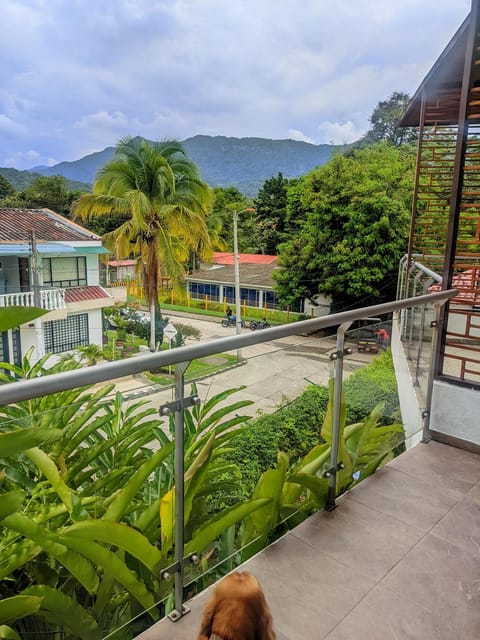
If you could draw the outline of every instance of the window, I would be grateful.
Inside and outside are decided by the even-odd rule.
[[[215,284],[208,284],[204,283],[190,282],[189,287],[190,293],[193,298],[200,299],[204,298],[207,295],[211,299],[219,300],[219,286]]]
[[[72,287],[76,286],[87,285],[86,266],[86,259],[84,255],[77,257],[44,258],[42,262],[43,270],[43,282],[44,286],[61,287]]]
[[[65,319],[54,321],[48,321],[44,323],[44,331],[45,351],[51,353],[60,353],[72,350],[80,346],[85,346],[89,344],[88,317],[88,313],[69,316]]]

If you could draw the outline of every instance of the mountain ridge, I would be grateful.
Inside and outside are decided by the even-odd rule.
[[[280,173],[286,178],[294,178],[305,174],[316,166],[324,164],[335,151],[345,147],[330,144],[316,145],[307,142],[288,139],[272,139],[256,137],[210,136],[199,134],[182,141],[188,156],[198,165],[202,178],[213,187],[217,186],[222,187],[235,186],[246,195],[255,196],[259,189],[267,179]],[[115,147],[109,146],[102,150],[94,152],[74,161],[63,161],[51,167],[41,166],[32,167],[29,171],[42,175],[63,175],[66,179],[91,184],[99,168],[112,159]]]

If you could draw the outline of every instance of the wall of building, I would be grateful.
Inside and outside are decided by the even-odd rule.
[[[480,425],[479,421],[480,411],[480,392],[474,389],[451,384],[444,381],[436,380],[433,385],[432,404],[430,422],[430,429],[440,434],[462,440],[480,446]]]

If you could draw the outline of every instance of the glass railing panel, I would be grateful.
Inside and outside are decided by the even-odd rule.
[[[146,381],[141,394],[133,395],[125,380],[28,400],[0,408],[0,436],[10,436],[10,443],[4,438],[4,464],[0,495],[7,510],[0,525],[0,570],[3,597],[20,593],[36,584],[59,590],[81,608],[82,624],[97,625],[104,637],[130,638],[172,610],[175,539],[175,468],[174,457],[175,415],[159,416],[159,408],[177,400],[173,385],[178,367],[170,364],[155,372],[167,383]],[[185,540],[184,597],[190,597],[326,506],[331,466],[332,431],[329,381],[339,362],[330,356],[337,351],[337,337],[328,329],[312,335],[291,335],[248,347],[215,353],[205,359],[213,369],[207,372],[190,364],[185,373],[184,453],[185,475]],[[377,348],[366,349],[357,327],[346,333],[342,375],[343,388],[336,493],[346,492],[403,450],[422,425],[402,424],[389,342],[380,344],[378,329],[383,327],[391,337],[393,328],[386,324],[367,328]],[[413,316],[410,365],[414,363],[419,384],[427,377],[428,311]],[[222,328],[218,321],[205,339],[235,334],[235,328]],[[199,396],[200,404],[187,406],[190,396]],[[161,579],[165,569],[171,576],[169,580]],[[63,632],[61,625],[46,632]],[[136,386],[141,376],[130,381]]]

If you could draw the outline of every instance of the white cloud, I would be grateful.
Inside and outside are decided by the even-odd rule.
[[[333,3],[305,0],[302,5],[286,0],[234,0],[201,0],[192,10],[192,0],[107,0],[103,2],[52,0],[2,0],[2,32],[0,56],[9,63],[0,67],[0,153],[23,164],[30,149],[37,149],[44,163],[54,156],[67,161],[114,144],[124,135],[144,135],[152,140],[167,137],[184,138],[198,134],[283,138],[288,130],[290,137],[310,142],[351,141],[368,129],[368,118],[376,104],[396,90],[413,92],[470,9],[470,0],[389,0],[362,0]],[[424,24],[435,14],[426,31]]]
[[[346,144],[351,143],[359,139],[365,132],[365,128],[357,126],[350,120],[343,123],[326,121],[317,126],[320,132],[319,143],[336,144]]]
[[[288,137],[293,140],[301,141],[313,144],[317,144],[316,143],[314,139],[310,137],[305,135],[302,131],[295,129],[289,129],[288,132]]]

